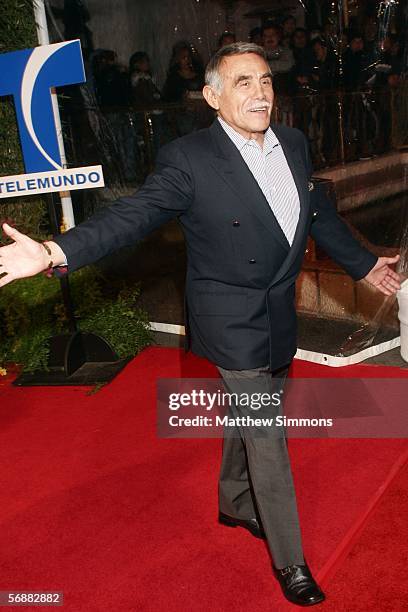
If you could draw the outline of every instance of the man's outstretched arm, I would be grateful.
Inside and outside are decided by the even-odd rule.
[[[122,247],[131,245],[167,221],[180,215],[188,209],[193,199],[194,189],[189,163],[177,142],[168,145],[159,152],[155,172],[150,176],[136,194],[119,199],[109,206],[99,210],[87,221],[46,243],[47,248],[4,223],[3,230],[15,242],[0,248],[0,287],[14,280],[35,275],[48,268],[50,264],[57,266],[68,262],[69,272],[99,260],[104,256]]]

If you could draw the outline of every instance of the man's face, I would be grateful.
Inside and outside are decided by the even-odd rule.
[[[232,127],[246,138],[253,138],[262,143],[264,131],[269,127],[274,96],[272,86],[272,79],[269,67],[264,58],[252,53],[229,56],[224,58],[220,67],[220,75],[223,83],[221,93],[214,92],[214,90],[206,86],[203,91],[204,96],[209,104],[218,111],[219,115]]]
[[[354,53],[362,51],[364,46],[363,41],[361,37],[355,37],[357,38],[353,38],[350,43],[350,48]]]

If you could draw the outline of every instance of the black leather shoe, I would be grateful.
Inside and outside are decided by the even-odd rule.
[[[302,606],[311,606],[322,602],[325,598],[324,594],[319,587],[313,578],[307,564],[303,565],[292,565],[282,569],[274,569],[275,574],[279,582],[285,597],[292,603]]]
[[[265,539],[266,537],[262,527],[256,518],[248,519],[247,520],[234,518],[219,512],[219,523],[226,526],[233,527],[242,527],[246,529],[254,536],[261,539]]]

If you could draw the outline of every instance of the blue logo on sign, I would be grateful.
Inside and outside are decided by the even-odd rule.
[[[75,40],[8,53],[0,54],[0,96],[13,95],[26,173],[32,173],[61,170],[62,166],[52,104],[51,91],[52,87],[81,83],[85,81],[85,76],[81,50],[79,41]]]

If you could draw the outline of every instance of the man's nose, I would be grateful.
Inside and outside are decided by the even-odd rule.
[[[254,94],[255,92],[255,97],[258,98],[265,99],[265,93],[264,88],[261,82],[255,82],[255,89]]]
[[[263,85],[261,82],[259,82],[255,84],[254,94],[256,98],[261,100],[266,102],[269,98],[268,94],[270,90],[270,86]]]

